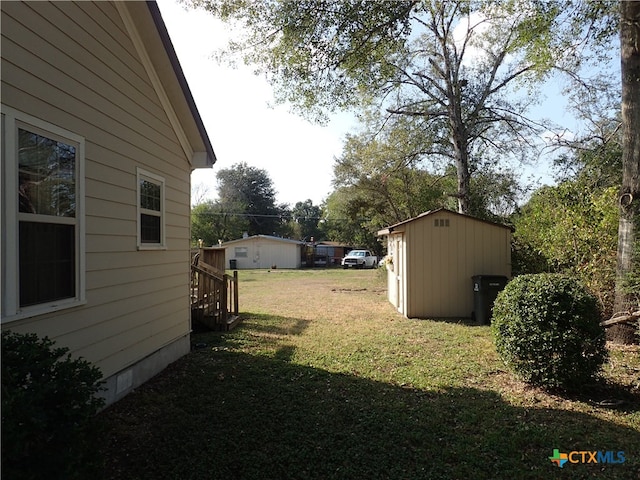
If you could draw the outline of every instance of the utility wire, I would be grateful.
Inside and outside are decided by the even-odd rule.
[[[191,212],[198,216],[229,216],[252,217],[270,218],[287,219],[296,220],[294,219],[307,220],[329,220],[324,217],[309,217],[307,216],[301,217],[290,214],[284,214],[280,215],[274,214],[261,214],[245,213],[223,212],[199,212],[197,213]],[[351,220],[346,218],[339,218],[331,217],[331,220],[340,221],[346,221]],[[360,218],[359,220],[371,221],[370,219],[364,218]]]

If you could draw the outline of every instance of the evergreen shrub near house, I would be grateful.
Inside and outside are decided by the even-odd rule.
[[[607,357],[604,330],[599,324],[600,314],[597,300],[574,278],[558,274],[531,274],[515,277],[498,296],[494,304],[492,327],[499,356],[514,372],[526,382],[547,388],[557,388],[576,389],[595,378]]]
[[[54,342],[47,338],[41,339],[34,334],[20,334],[4,331],[2,335],[1,381],[2,387],[1,411],[2,421],[2,477],[9,479],[85,479],[95,475],[99,470],[97,439],[99,431],[96,414],[105,401],[95,395],[101,390],[101,371],[83,359],[72,359],[67,348],[54,348]]]

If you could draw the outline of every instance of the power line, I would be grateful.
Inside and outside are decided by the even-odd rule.
[[[274,214],[260,214],[246,213],[224,212],[199,212],[195,215],[202,215],[233,216],[255,217],[274,218],[294,218],[315,219],[319,220],[324,217],[300,217],[290,214],[280,214],[282,215]]]
[[[274,214],[259,214],[247,213],[225,212],[196,212],[198,213],[191,212],[196,215],[201,216],[230,216],[249,217],[272,218],[283,219],[298,220],[329,220],[329,218],[321,217],[312,217],[306,216],[302,217],[289,214],[284,214],[280,215]],[[330,220],[341,221],[347,221],[352,219],[344,218],[339,218],[331,217]],[[360,218],[358,220],[365,221],[369,221],[372,219],[364,218]]]

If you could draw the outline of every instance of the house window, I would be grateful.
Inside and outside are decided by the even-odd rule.
[[[245,258],[248,257],[248,248],[246,247],[235,247],[234,251],[235,253],[235,257],[241,257]]]
[[[434,226],[437,227],[449,227],[450,223],[449,224],[449,219],[434,219]]]
[[[164,248],[165,244],[164,201],[164,195],[165,183],[164,178],[138,168],[137,173],[138,219],[138,249],[149,249]]]
[[[3,319],[22,318],[74,305],[84,300],[84,254],[83,193],[84,139],[45,122],[3,107],[3,172],[5,195],[3,199],[3,231],[7,233],[3,251]]]

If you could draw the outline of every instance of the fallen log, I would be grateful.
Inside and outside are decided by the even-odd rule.
[[[640,310],[632,313],[630,312],[621,312],[617,313],[611,318],[607,320],[600,322],[600,326],[608,326],[617,324],[622,323],[626,323],[640,320]],[[619,314],[621,316],[615,316]]]

